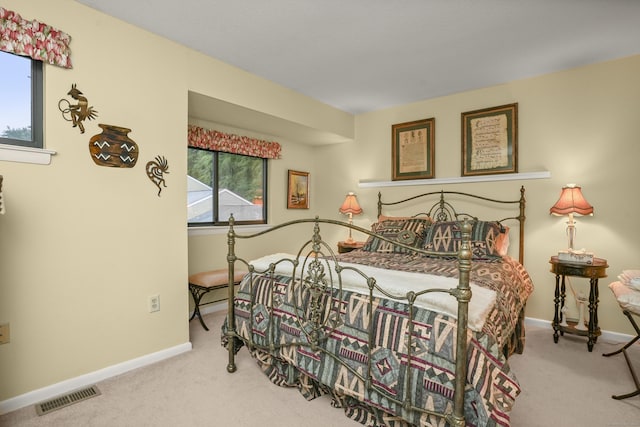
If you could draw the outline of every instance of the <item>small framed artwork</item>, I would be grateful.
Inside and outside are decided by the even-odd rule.
[[[288,170],[288,180],[287,203],[287,209],[309,209],[309,173],[291,170]]]
[[[392,180],[426,179],[435,177],[435,118],[414,121],[396,124],[392,125]]]
[[[518,169],[518,103],[505,105],[462,113],[462,176],[482,175],[508,173],[517,173]]]

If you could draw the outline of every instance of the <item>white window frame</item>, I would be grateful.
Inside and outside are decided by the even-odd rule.
[[[50,164],[51,156],[57,153],[54,151],[44,149],[44,118],[43,114],[44,104],[44,80],[43,63],[37,60],[26,58],[30,60],[31,64],[31,127],[32,139],[29,141],[8,138],[0,136],[0,160],[40,164]],[[0,54],[9,55],[13,54],[0,51]]]

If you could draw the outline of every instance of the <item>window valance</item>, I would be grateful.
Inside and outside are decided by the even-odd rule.
[[[36,20],[25,20],[18,13],[0,7],[0,51],[12,53],[66,68],[72,68],[69,45],[71,38],[68,34]]]
[[[196,148],[201,148],[216,151],[220,151],[263,158],[278,159],[281,157],[281,146],[278,142],[266,141],[244,136],[229,134],[214,130],[208,130],[197,126],[189,125],[188,132],[188,146]]]

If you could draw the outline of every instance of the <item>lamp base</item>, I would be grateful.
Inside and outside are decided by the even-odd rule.
[[[577,263],[582,264],[593,264],[594,254],[590,252],[578,251],[568,250],[558,251],[558,258],[560,261]]]

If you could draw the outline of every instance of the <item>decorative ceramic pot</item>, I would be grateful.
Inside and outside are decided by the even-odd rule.
[[[131,129],[104,124],[98,124],[103,129],[102,133],[94,135],[90,140],[89,147],[91,157],[96,164],[102,166],[128,168],[134,167],[137,161],[139,152],[137,144],[127,136]]]

